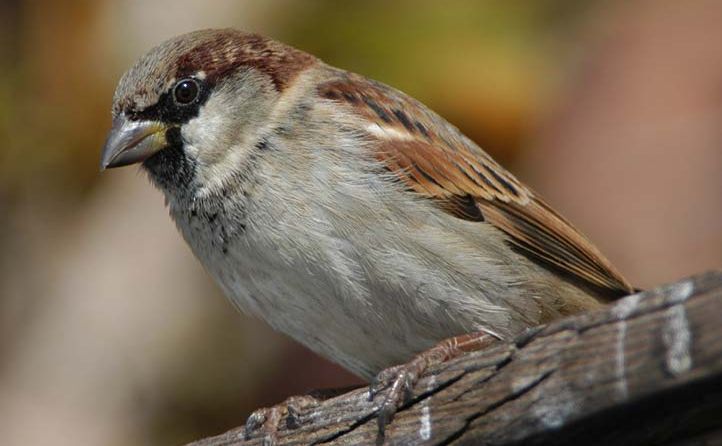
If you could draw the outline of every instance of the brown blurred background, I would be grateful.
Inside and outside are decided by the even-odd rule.
[[[588,234],[633,282],[644,288],[722,266],[722,2],[718,0],[576,1],[331,1],[285,0],[192,2],[188,0],[43,2],[36,0],[0,1],[0,430],[3,444],[106,445],[177,444],[240,425],[253,408],[278,402],[290,394],[353,383],[359,380],[309,353],[260,322],[235,313],[185,246],[167,215],[160,194],[133,168],[98,174],[98,153],[109,125],[109,109],[115,82],[131,63],[152,46],[173,35],[203,27],[232,26],[269,35],[313,53],[332,64],[370,76],[410,93],[449,119],[529,183]]]

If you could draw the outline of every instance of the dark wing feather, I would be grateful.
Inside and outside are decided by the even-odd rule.
[[[565,274],[570,280],[596,289],[599,296],[609,298],[629,294],[634,289],[595,247],[571,225],[481,149],[444,120],[413,99],[389,87],[353,74],[335,72],[336,79],[322,84],[318,91],[322,97],[344,103],[354,112],[369,122],[370,137],[377,139],[377,157],[413,191],[435,201],[444,210],[460,218],[491,224],[508,235],[510,242],[518,251],[547,266]]]

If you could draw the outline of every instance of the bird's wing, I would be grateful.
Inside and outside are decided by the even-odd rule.
[[[435,202],[439,207],[458,218],[492,225],[507,234],[513,248],[545,266],[562,273],[571,280],[594,288],[601,297],[612,298],[629,294],[634,289],[598,250],[569,223],[481,149],[451,125],[417,101],[387,86],[353,74],[335,72],[331,79],[318,86],[318,94],[323,98],[341,103],[368,123],[366,129],[376,149],[375,156],[412,191]]]

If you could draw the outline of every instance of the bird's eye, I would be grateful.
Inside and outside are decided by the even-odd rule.
[[[174,88],[174,95],[176,102],[183,105],[188,104],[192,102],[198,97],[199,91],[199,87],[197,82],[193,79],[186,79],[179,82]]]

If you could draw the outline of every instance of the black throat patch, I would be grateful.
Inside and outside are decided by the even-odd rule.
[[[141,110],[126,110],[125,113],[130,120],[144,120],[162,122],[170,126],[165,135],[168,145],[164,148],[143,162],[143,166],[150,174],[151,178],[157,186],[167,191],[178,193],[188,192],[192,184],[196,171],[195,161],[188,157],[185,152],[181,135],[181,126],[198,116],[201,107],[207,102],[213,86],[199,79],[194,79],[200,89],[197,98],[188,104],[178,104],[173,97],[174,87],[160,96],[156,104]]]
[[[166,131],[166,139],[169,145],[144,161],[142,165],[149,173],[154,183],[160,188],[169,192],[180,193],[189,192],[196,172],[196,162],[187,156],[184,150],[179,127],[174,126]]]

